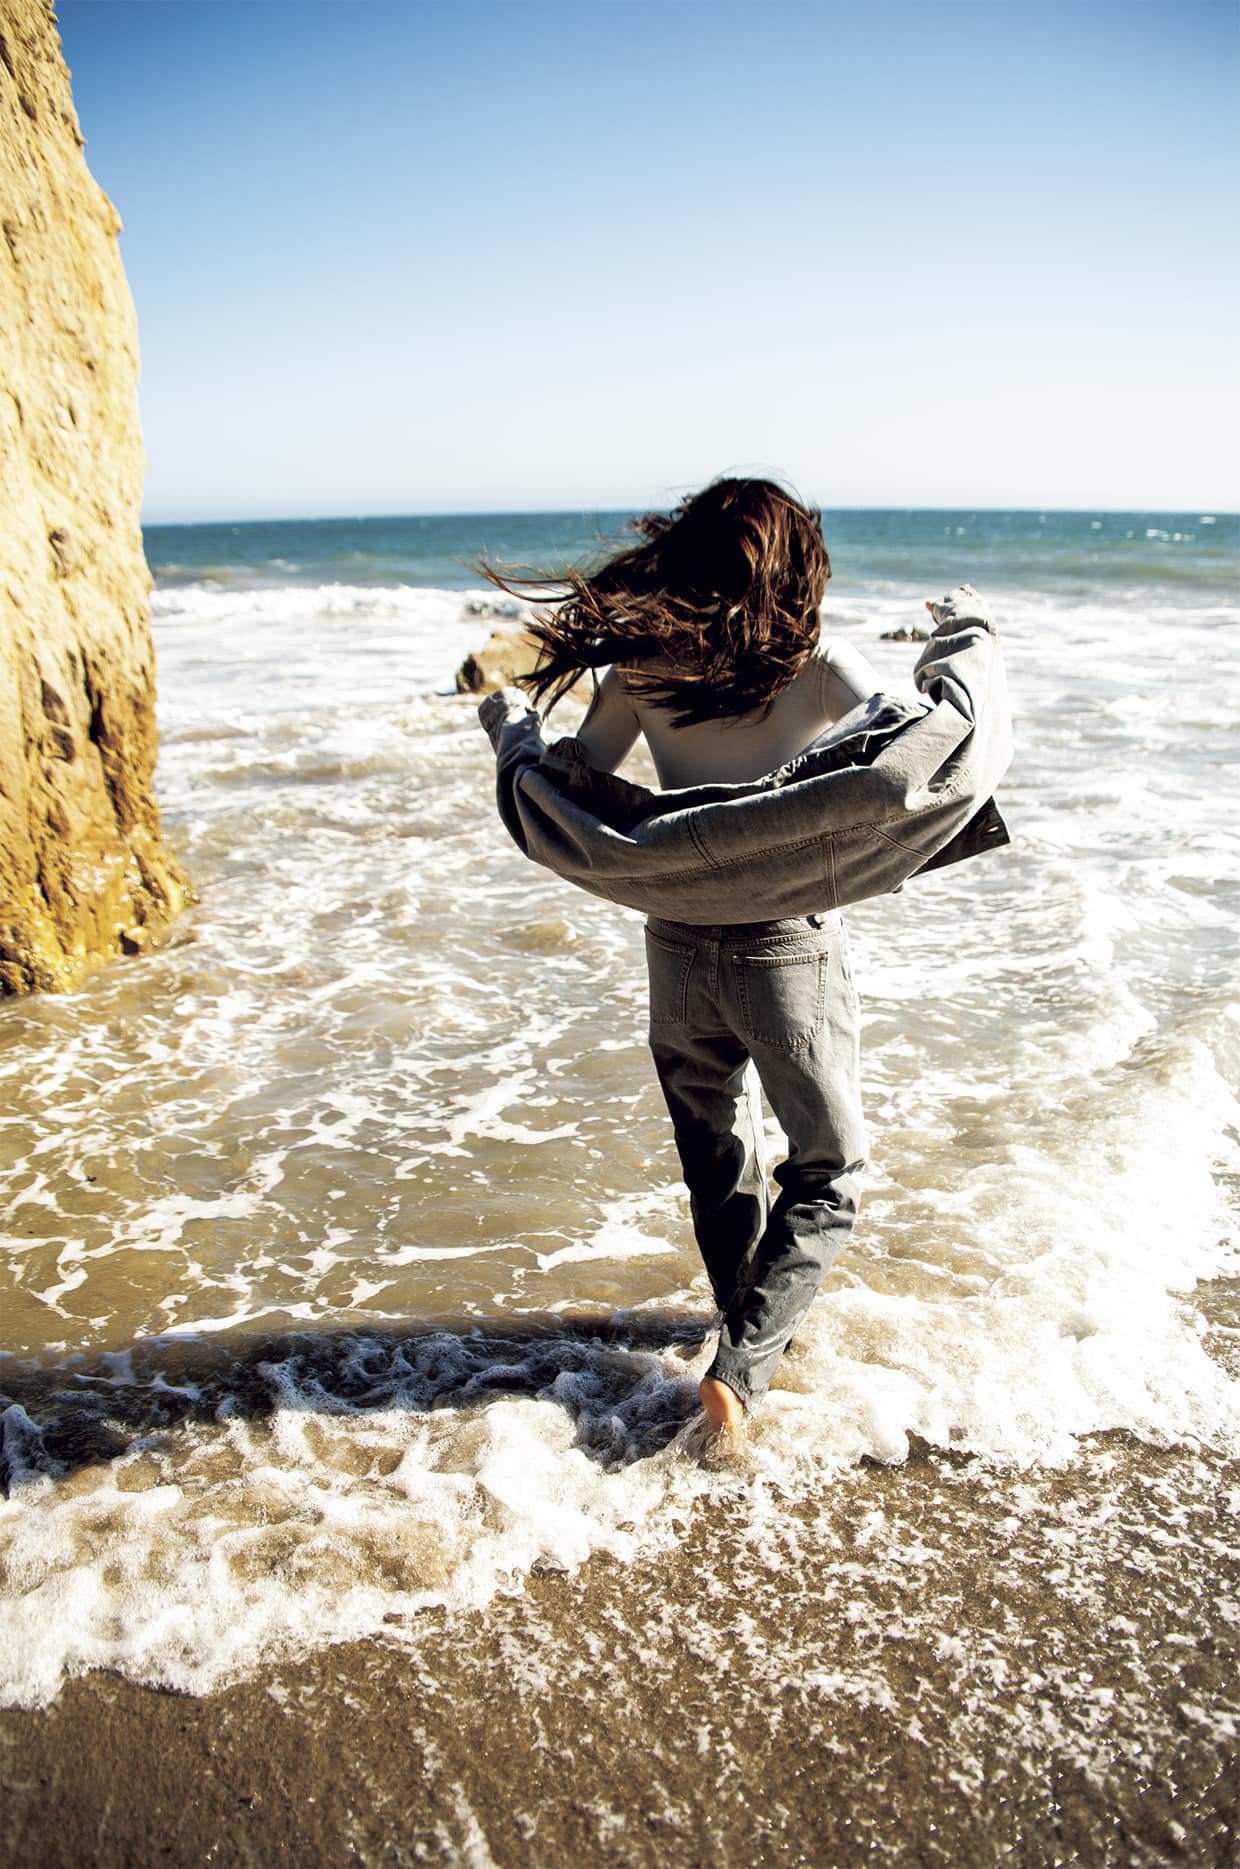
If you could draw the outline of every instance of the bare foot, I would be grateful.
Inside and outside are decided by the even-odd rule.
[[[743,1436],[745,1417],[744,1407],[737,1393],[727,1384],[708,1375],[699,1383],[699,1395],[708,1420],[718,1434],[731,1440],[738,1440]]]

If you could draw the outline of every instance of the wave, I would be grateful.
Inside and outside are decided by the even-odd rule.
[[[694,1455],[695,1386],[713,1347],[709,1313],[689,1293],[612,1315],[331,1328],[242,1337],[188,1330],[102,1357],[8,1370],[3,1428],[10,1497],[0,1510],[7,1598],[0,1610],[3,1697],[13,1705],[46,1703],[66,1676],[103,1665],[146,1683],[207,1692],[278,1655],[355,1636],[410,1640],[427,1607],[477,1608],[540,1568],[570,1571],[601,1552],[626,1565],[674,1544],[703,1495],[731,1497],[743,1515],[765,1486],[808,1508],[834,1475],[862,1460],[902,1463],[914,1437],[1016,1471],[1069,1459],[1080,1437],[1120,1427],[1152,1440],[1240,1448],[1240,1388],[1210,1358],[1171,1295],[1232,1265],[1217,1249],[1216,1161],[1236,1164],[1226,1133],[1238,1110],[1206,1044],[1191,1037],[1069,1100],[1039,1150],[1016,1137],[932,1192],[949,1231],[974,1244],[972,1269],[944,1278],[951,1250],[920,1291],[916,1262],[882,1257],[821,1295],[754,1429],[747,1469],[714,1472]],[[603,1221],[629,1253],[667,1250],[651,1227],[665,1202],[657,1193]],[[1176,1208],[1162,1205],[1163,1165],[1145,1146],[1153,1133],[1178,1163]],[[900,1220],[885,1197],[875,1207],[875,1231],[898,1251]]]
[[[285,621],[304,615],[318,618],[401,617],[423,622],[440,620],[518,622],[529,612],[515,599],[498,598],[484,588],[459,590],[409,585],[305,584],[225,585],[205,580],[192,584],[156,588],[151,595],[151,616],[163,624],[185,619],[198,622]]]
[[[81,994],[9,1008],[0,1086],[10,1117],[9,1339],[45,1349],[0,1366],[10,1495],[0,1506],[2,1694],[31,1705],[92,1666],[203,1692],[280,1653],[369,1633],[411,1643],[427,1605],[471,1606],[600,1552],[634,1567],[680,1537],[699,1499],[721,1496],[741,1527],[778,1510],[781,1537],[860,1461],[902,1462],[916,1436],[961,1456],[959,1479],[1067,1461],[1082,1437],[1118,1428],[1164,1443],[1229,1448],[1240,1438],[1240,1389],[1207,1354],[1212,1278],[1229,1269],[1237,1052],[1228,749],[1238,714],[1211,610],[1168,627],[1157,610],[1022,592],[1001,607],[1021,750],[1006,792],[1017,843],[987,868],[962,866],[854,917],[874,1158],[859,1228],[781,1367],[744,1471],[712,1472],[696,1460],[689,1426],[714,1333],[666,1123],[644,1052],[640,928],[529,866],[493,821],[493,762],[468,697],[436,692],[460,646],[486,635],[488,592],[333,584],[222,590],[207,584],[156,592],[161,647],[162,805],[203,901],[142,969],[103,969]],[[910,615],[911,592],[888,582],[847,600],[883,679],[903,679],[916,650],[872,638]]]

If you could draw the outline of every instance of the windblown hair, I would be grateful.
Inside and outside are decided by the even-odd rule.
[[[765,711],[807,662],[818,642],[820,606],[831,571],[819,514],[767,479],[719,478],[666,514],[648,513],[626,525],[642,542],[618,549],[594,571],[569,567],[553,576],[480,562],[473,567],[494,586],[549,610],[528,626],[541,651],[535,670],[521,681],[539,702],[550,695],[549,710],[585,671],[618,664],[630,691],[672,712],[677,726]]]

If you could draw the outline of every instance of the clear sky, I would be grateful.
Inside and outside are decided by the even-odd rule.
[[[722,471],[776,469],[822,505],[1240,508],[1236,374],[1238,13],[1231,0],[519,0],[60,0],[57,13],[92,172],[118,205],[142,348],[148,519],[655,506]]]

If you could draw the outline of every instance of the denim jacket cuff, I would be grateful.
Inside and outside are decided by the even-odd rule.
[[[493,746],[497,746],[500,733],[505,725],[513,720],[534,712],[523,692],[513,687],[502,687],[486,697],[477,710],[479,720],[489,737]]]
[[[934,604],[932,612],[933,622],[932,636],[937,637],[954,633],[970,626],[983,628],[992,635],[996,633],[983,601],[971,585],[963,584],[950,591]]]

